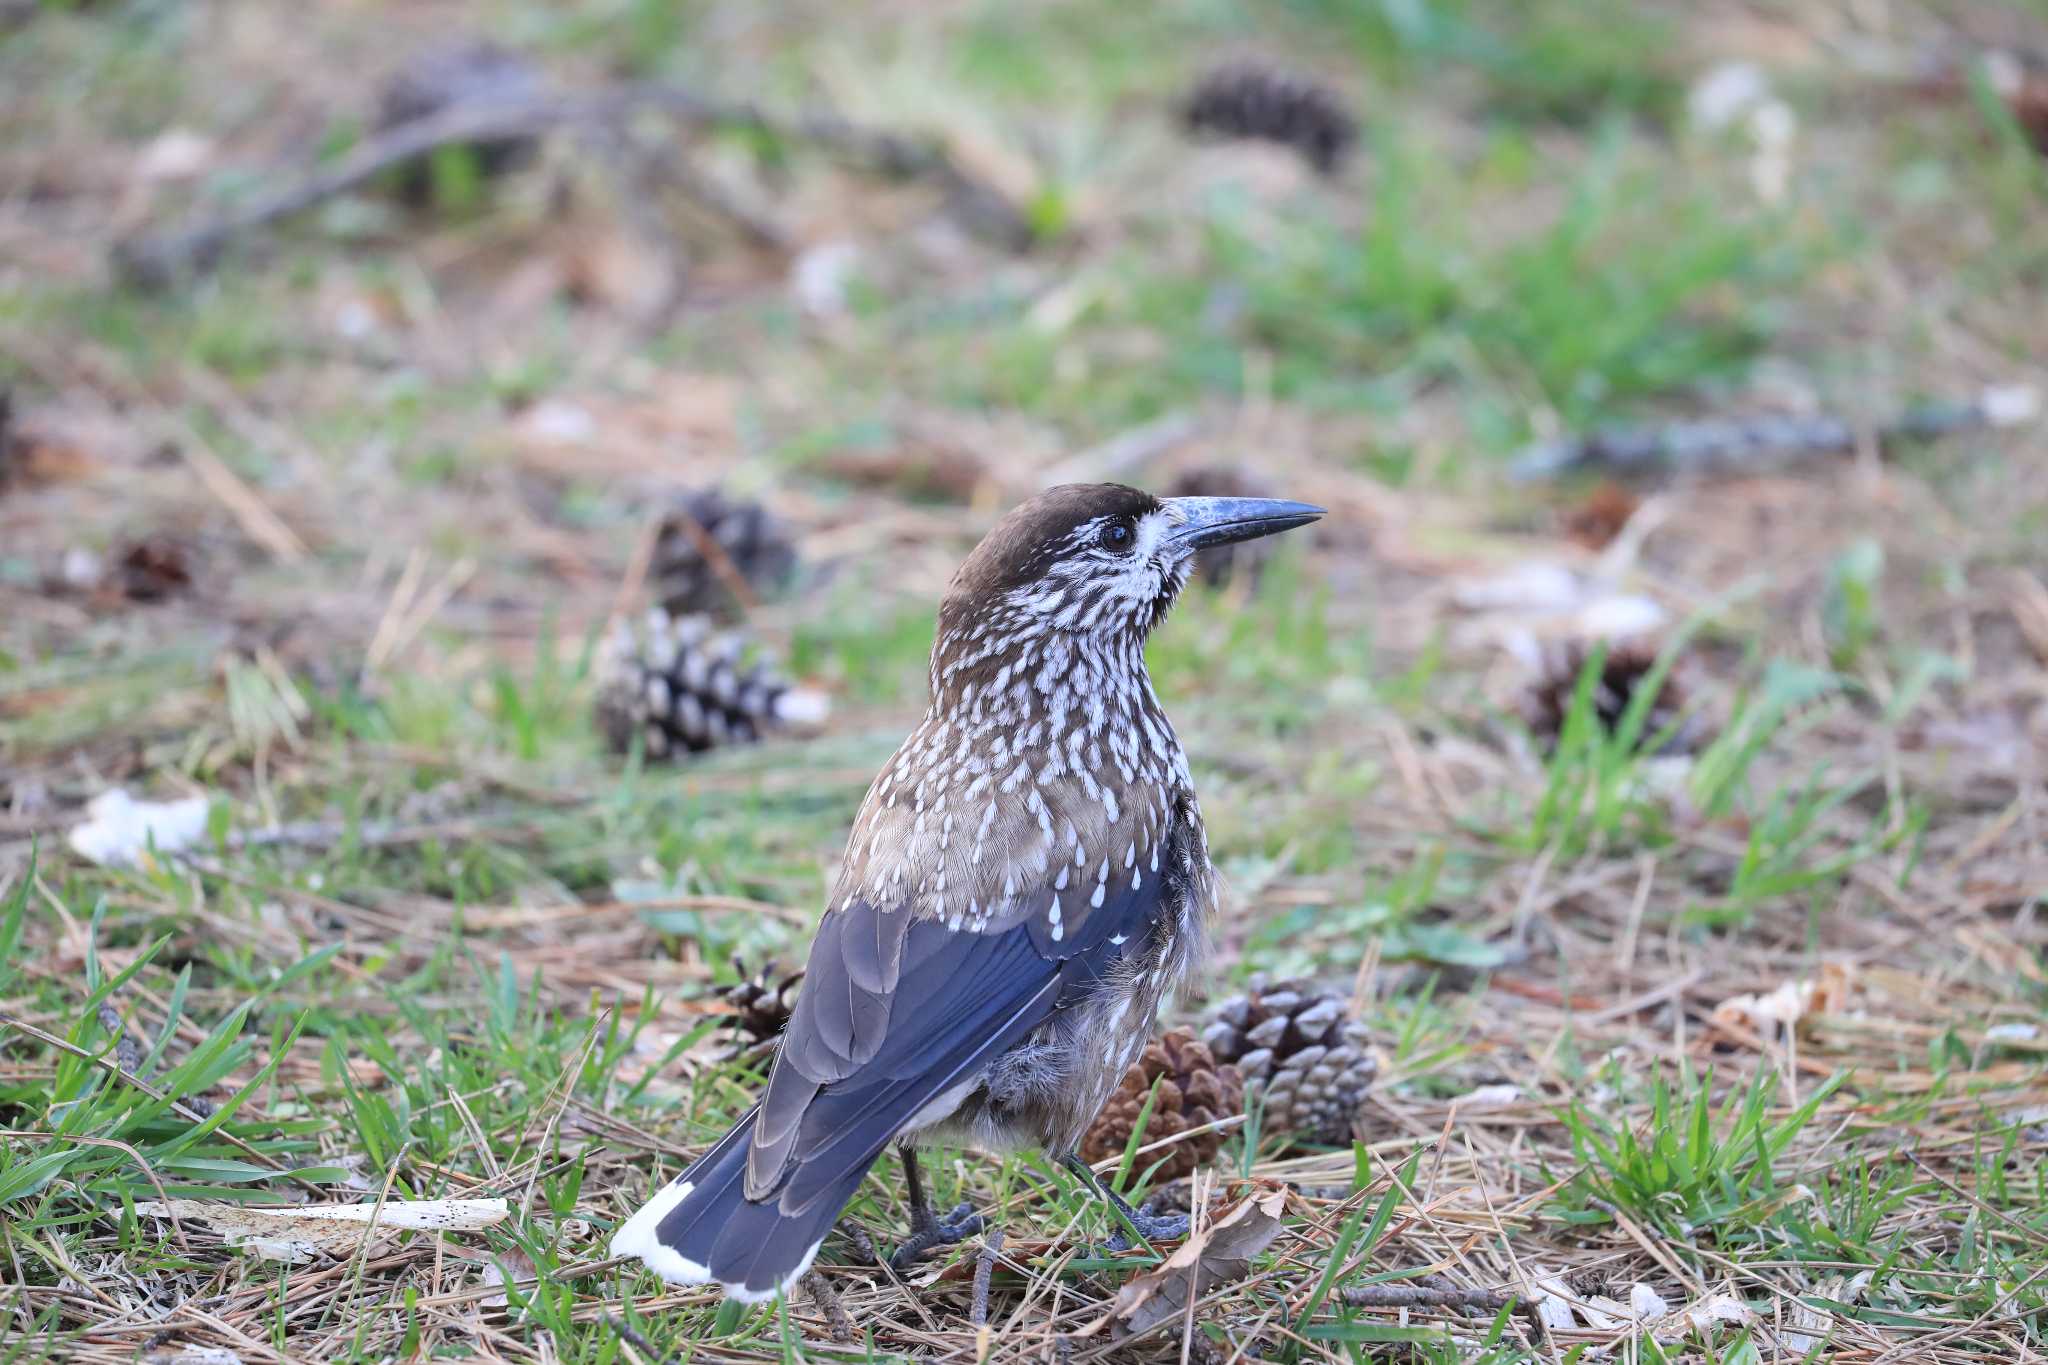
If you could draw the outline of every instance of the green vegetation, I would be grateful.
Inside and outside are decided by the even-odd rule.
[[[1214,993],[1261,973],[1353,982],[1381,1067],[1354,1149],[1299,1151],[1251,1115],[1204,1174],[1218,1190],[1291,1186],[1279,1235],[1245,1276],[1133,1343],[1098,1322],[1160,1255],[1105,1250],[1116,1220],[1042,1154],[928,1159],[935,1200],[973,1202],[1008,1238],[992,1292],[988,1359],[1426,1360],[2026,1359],[2048,1348],[2048,985],[2044,976],[2040,669],[2048,654],[2043,427],[2028,424],[1635,488],[1627,531],[1587,534],[1588,487],[1502,478],[1525,442],[1614,424],[1818,409],[1870,423],[1905,404],[2037,379],[2048,268],[2048,161],[1984,80],[1908,95],[1845,61],[1835,6],[1771,4],[1740,25],[1713,5],[1412,0],[830,7],[600,0],[268,8],[105,1],[0,17],[10,148],[0,167],[0,538],[0,1360],[739,1360],[976,1358],[970,1244],[898,1281],[864,1254],[902,1235],[901,1184],[885,1162],[821,1258],[855,1335],[812,1299],[742,1308],[604,1261],[608,1232],[751,1102],[763,1061],[730,1055],[711,994],[745,964],[799,960],[865,785],[921,708],[934,607],[951,569],[1002,505],[1166,416],[1191,433],[1114,472],[1148,485],[1220,464],[1333,511],[1253,577],[1196,586],[1149,648],[1156,683],[1190,751],[1226,895]],[[598,139],[566,134],[502,179],[462,148],[432,158],[424,207],[379,181],[230,247],[217,270],[143,291],[103,269],[116,238],[251,195],[363,141],[379,76],[461,23],[578,84],[653,77],[947,139],[962,163],[1013,197],[1042,240],[1020,255],[978,241],[926,185],[835,165],[800,140],[719,131],[659,145],[704,184],[635,182]],[[825,729],[669,766],[607,752],[591,720],[598,639],[615,608],[644,603],[649,509],[709,481],[764,499],[795,528],[805,571],[745,627],[835,704]],[[1188,141],[1173,105],[1212,61],[1251,50],[1329,84],[1361,117],[1352,161],[1325,178],[1277,147]],[[252,1205],[503,1198],[503,1222],[285,1263],[145,1210],[165,1198]],[[1554,684],[1556,733],[1527,717],[1535,658],[1625,596],[1675,622],[1631,697],[1603,697],[1600,645]],[[1690,128],[1685,93],[1727,60],[1757,61],[1796,123],[1785,193],[1759,195],[1747,131]],[[114,787],[205,807],[202,839],[105,866],[67,839]],[[1966,2],[1885,6],[1893,27],[1856,36],[1907,71],[2012,7]],[[1134,1138],[1113,1175],[1137,1199],[1160,1158]],[[1652,706],[1666,679],[1685,681],[1682,726]],[[744,213],[771,218],[790,249],[753,244]]]

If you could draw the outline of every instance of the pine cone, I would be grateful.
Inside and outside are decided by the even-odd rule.
[[[784,528],[757,502],[730,499],[713,487],[689,494],[660,522],[652,570],[657,598],[671,614],[710,613],[731,618],[746,604],[733,583],[736,578],[745,592],[765,597],[783,586],[792,574],[796,560],[794,548]]]
[[[1337,93],[1309,78],[1261,63],[1235,62],[1213,69],[1198,82],[1183,106],[1183,120],[1190,131],[1229,138],[1263,140],[1290,146],[1323,175],[1334,174],[1357,139],[1357,122]]]
[[[1205,582],[1222,587],[1241,573],[1249,585],[1255,586],[1277,542],[1271,537],[1227,544],[1202,551],[1197,557],[1197,571]],[[1180,474],[1170,482],[1162,496],[1271,497],[1278,495],[1242,469],[1218,466],[1193,468]]]
[[[158,603],[186,594],[194,588],[195,576],[192,547],[185,541],[170,535],[154,535],[133,541],[120,548],[100,586],[101,596],[137,603]]]
[[[1546,648],[1540,661],[1537,676],[1521,700],[1523,719],[1546,750],[1554,749],[1562,734],[1579,680],[1592,652],[1583,642]],[[1644,643],[1620,643],[1610,646],[1591,698],[1595,721],[1610,735],[1617,731],[1626,712],[1657,661],[1658,650]],[[1639,743],[1647,746],[1668,730],[1672,734],[1655,751],[1661,755],[1688,754],[1698,749],[1703,729],[1696,719],[1684,717],[1688,696],[1677,666],[1673,666],[1651,704],[1639,735]]]
[[[1124,1153],[1155,1082],[1158,1090],[1141,1142],[1145,1146],[1243,1112],[1243,1085],[1237,1068],[1218,1064],[1210,1050],[1187,1029],[1176,1029],[1151,1042],[1126,1074],[1084,1138],[1081,1155],[1091,1163]],[[1150,1161],[1165,1158],[1153,1178],[1161,1182],[1184,1177],[1215,1156],[1227,1133],[1211,1129],[1139,1160],[1140,1170]]]
[[[763,661],[746,662],[743,641],[737,634],[715,634],[709,620],[700,616],[678,618],[656,608],[636,624],[619,622],[603,644],[598,661],[597,717],[609,744],[619,752],[628,752],[636,735],[643,737],[646,757],[655,759],[753,741],[774,728],[820,724],[829,710],[829,701],[820,694],[792,686]]]
[[[380,91],[376,124],[380,132],[444,113],[451,108],[525,104],[539,99],[545,91],[539,70],[519,56],[489,42],[473,42],[430,50],[413,58],[391,75]],[[482,176],[492,177],[516,168],[530,157],[536,143],[532,136],[486,140],[465,144]],[[400,175],[399,190],[408,202],[423,206],[433,194],[433,179],[426,157],[409,162]]]
[[[736,957],[733,964],[740,980],[720,992],[722,999],[734,1009],[729,1024],[734,1040],[733,1057],[747,1056],[772,1046],[780,1037],[788,1024],[804,974],[801,970],[776,978],[776,968],[772,962],[753,975],[748,972],[743,960]]]
[[[1247,1097],[1263,1096],[1262,1131],[1333,1146],[1351,1142],[1353,1125],[1377,1071],[1365,1025],[1350,1016],[1344,996],[1302,979],[1269,985],[1255,976],[1246,995],[1230,999],[1213,1012],[1202,1037],[1218,1060],[1234,1063],[1243,1074]]]

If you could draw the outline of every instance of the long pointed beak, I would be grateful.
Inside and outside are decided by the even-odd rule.
[[[1197,549],[1272,535],[1314,522],[1326,514],[1323,508],[1305,503],[1277,499],[1191,496],[1163,500],[1180,514],[1179,525],[1167,533],[1167,539]]]

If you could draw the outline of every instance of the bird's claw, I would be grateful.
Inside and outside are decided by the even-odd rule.
[[[1149,1243],[1180,1240],[1187,1237],[1192,1223],[1188,1214],[1156,1214],[1149,1203],[1138,1209],[1125,1208],[1124,1213],[1138,1233]],[[1133,1245],[1124,1229],[1118,1228],[1104,1244],[1106,1250],[1113,1254],[1131,1250]]]
[[[970,1203],[962,1202],[949,1211],[943,1218],[929,1216],[913,1227],[910,1237],[901,1244],[890,1258],[890,1267],[901,1275],[929,1252],[959,1243],[982,1232],[985,1226],[985,1219],[975,1211]]]

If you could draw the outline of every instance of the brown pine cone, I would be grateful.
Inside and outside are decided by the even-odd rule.
[[[1577,642],[1545,649],[1537,675],[1521,700],[1522,718],[1545,750],[1555,749],[1570,713],[1579,678],[1592,654],[1587,646]],[[1639,689],[1645,686],[1659,655],[1656,647],[1641,643],[1616,643],[1609,647],[1591,697],[1593,717],[1604,733],[1616,734]],[[1666,732],[1670,734],[1654,751],[1662,756],[1694,753],[1705,737],[1703,724],[1685,716],[1689,698],[1681,675],[1682,659],[1664,677],[1659,692],[1651,702],[1638,737],[1638,745],[1650,745]]]
[[[776,965],[770,962],[755,973],[749,973],[743,960],[736,957],[732,962],[741,979],[720,991],[721,998],[734,1010],[729,1022],[734,1042],[733,1057],[747,1056],[772,1046],[780,1038],[790,1019],[804,972],[800,970],[778,977]]]
[[[1261,1131],[1312,1143],[1339,1145],[1351,1142],[1352,1129],[1377,1071],[1366,1027],[1349,1015],[1345,996],[1302,979],[1270,984],[1255,976],[1247,993],[1224,1002],[1212,1015],[1202,1037],[1218,1060],[1234,1063],[1242,1073],[1248,1101],[1257,1096],[1263,1105]]]
[[[750,598],[769,597],[785,585],[794,571],[797,555],[785,527],[758,502],[730,498],[714,487],[696,491],[677,502],[659,524],[652,566],[652,589],[663,608],[674,615],[706,613],[729,618],[739,615]]]
[[[1126,1074],[1084,1138],[1081,1155],[1091,1163],[1124,1153],[1156,1081],[1158,1088],[1140,1145],[1147,1145],[1236,1115],[1243,1111],[1243,1085],[1236,1067],[1219,1065],[1209,1049],[1186,1029],[1176,1029],[1153,1041]],[[1228,1133],[1212,1128],[1138,1160],[1137,1168],[1144,1171],[1151,1161],[1164,1159],[1151,1179],[1161,1182],[1186,1176],[1215,1156]]]
[[[1227,138],[1261,140],[1287,145],[1325,176],[1338,170],[1358,137],[1358,123],[1340,94],[1312,78],[1262,62],[1234,61],[1213,69],[1198,82],[1182,106],[1182,120],[1191,132]]]

